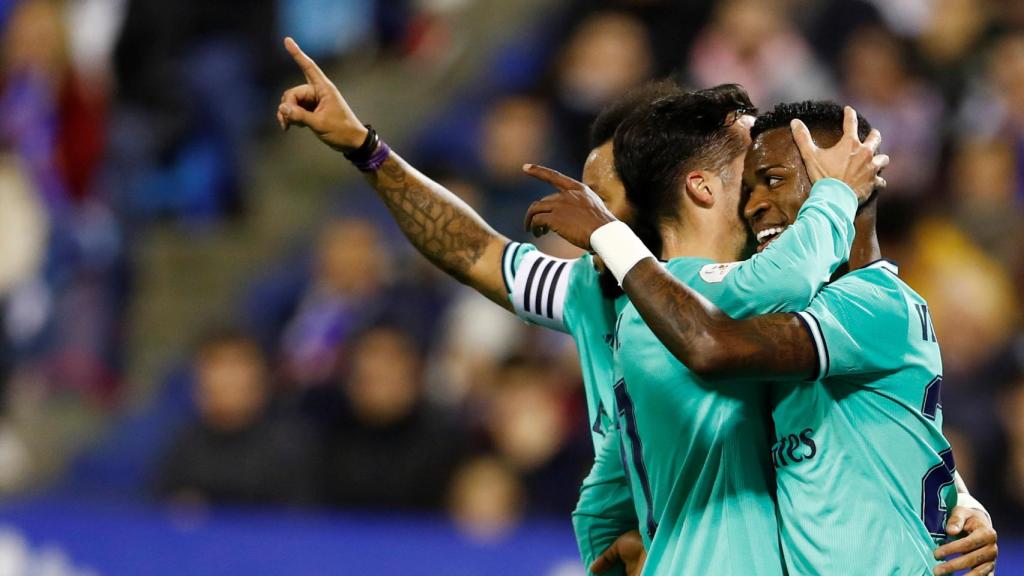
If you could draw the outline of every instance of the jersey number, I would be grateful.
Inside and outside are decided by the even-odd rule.
[[[947,510],[942,497],[943,490],[954,483],[953,475],[955,470],[955,464],[951,448],[940,453],[942,462],[932,467],[922,479],[922,518],[927,529],[933,537],[945,537],[945,519]]]
[[[638,431],[633,403],[625,387],[625,381],[620,379],[614,386],[614,390],[618,414],[622,418],[625,435],[629,442],[632,455],[632,467],[635,471],[639,480],[643,494],[646,508],[646,529],[648,537],[652,539],[658,526],[653,517],[653,509],[650,484],[642,456],[642,447]],[[621,446],[623,450],[624,464],[628,465],[625,446]]]
[[[929,469],[922,480],[922,496],[921,511],[922,519],[930,534],[934,537],[943,537],[945,533],[945,519],[947,510],[942,497],[943,490],[954,483],[955,464],[952,449],[945,449],[940,455],[943,461]],[[934,421],[941,406],[941,386],[944,379],[940,376],[936,376],[926,387],[921,412],[927,418]]]

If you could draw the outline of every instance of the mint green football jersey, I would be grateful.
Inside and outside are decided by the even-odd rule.
[[[546,255],[532,245],[512,242],[506,246],[502,261],[503,274],[514,310],[524,320],[570,334],[574,339],[579,357],[590,424],[590,431],[596,454],[600,453],[599,447],[607,441],[615,441],[612,413],[614,406],[613,390],[614,380],[613,356],[611,346],[616,318],[627,302],[623,295],[613,301],[603,297],[592,256],[588,254],[574,260],[563,260]],[[623,533],[636,528],[637,519],[623,469],[595,464],[581,487],[580,502],[594,503],[590,513],[585,512],[576,527],[581,556],[587,563],[609,546]],[[609,576],[625,574],[620,568]]]
[[[617,316],[628,300],[623,295],[613,301],[604,297],[599,284],[599,274],[590,253],[572,261],[556,258],[539,251],[534,245],[511,242],[506,246],[503,257],[503,274],[516,314],[526,321],[569,334],[575,342],[580,362],[593,444],[596,449],[601,443],[606,430],[613,425],[611,414],[614,373],[611,341]]]
[[[783,571],[770,456],[770,397],[768,387],[742,382],[708,384],[692,373],[669,352],[643,321],[633,304],[627,304],[620,313],[615,340],[616,382],[614,392],[619,437],[620,465],[625,468],[648,553],[644,574],[782,575]],[[845,184],[832,179],[817,182],[793,224],[762,252],[743,262],[720,265],[696,258],[676,258],[667,263],[667,271],[733,317],[804,309],[848,255],[853,237],[857,199]],[[598,456],[597,463],[612,462],[614,458]]]
[[[956,503],[953,454],[943,434],[940,396],[942,369],[939,347],[926,302],[898,277],[895,265],[880,261],[849,273],[825,287],[800,316],[810,332],[818,352],[819,366],[815,382],[783,382],[773,386],[774,418],[777,436],[771,455],[776,471],[783,548],[790,574],[846,574],[931,575],[935,543],[943,538],[947,513]]]

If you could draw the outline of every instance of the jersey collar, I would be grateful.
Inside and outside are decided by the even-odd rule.
[[[886,270],[894,275],[899,276],[899,267],[895,262],[885,259],[879,259],[863,267],[865,269],[874,268],[878,268]]]

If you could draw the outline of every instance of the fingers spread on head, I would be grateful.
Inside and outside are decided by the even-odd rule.
[[[863,143],[873,152],[871,153],[876,153],[881,143],[882,139],[880,131],[876,129],[872,129]]]
[[[858,133],[858,121],[856,112],[851,106],[846,106],[844,109],[844,137],[852,138],[860,142],[860,139]]]

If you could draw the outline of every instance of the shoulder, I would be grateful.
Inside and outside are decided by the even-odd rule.
[[[881,262],[853,271],[824,287],[812,303],[811,308],[827,307],[839,315],[856,314],[871,318],[901,318],[907,315],[907,302],[912,296],[916,296],[907,284],[900,279],[894,266]]]

